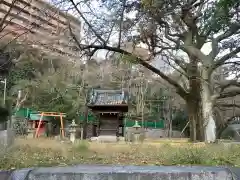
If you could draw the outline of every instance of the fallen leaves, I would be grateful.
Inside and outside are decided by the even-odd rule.
[[[240,146],[235,145],[231,148],[224,148],[223,145],[206,145],[202,143],[193,144],[189,143],[181,143],[179,142],[174,144],[173,142],[148,144],[148,143],[139,144],[111,143],[82,142],[74,145],[62,143],[55,140],[44,140],[44,144],[40,139],[31,142],[27,140],[21,140],[21,143],[16,143],[16,146],[1,158],[0,169],[20,168],[38,166],[64,166],[76,164],[110,164],[125,165],[129,164],[134,165],[186,165],[190,164],[213,165],[225,165],[240,166]],[[49,143],[45,146],[43,145]]]

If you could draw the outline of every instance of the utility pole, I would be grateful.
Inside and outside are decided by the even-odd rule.
[[[6,90],[7,84],[7,80],[5,77],[4,80],[0,81],[0,82],[4,84],[4,88],[3,97],[3,106],[5,109],[6,103]],[[7,127],[9,123],[5,124],[7,123],[5,123],[1,125],[0,126],[6,126],[3,128],[6,128]]]
[[[7,79],[5,77],[4,82],[4,107],[6,103],[6,95],[7,83]]]
[[[5,79],[0,82],[4,84],[4,92],[3,92],[4,94],[3,97],[4,95],[3,100],[3,104],[5,107],[6,101],[6,94],[7,84],[7,80],[8,79],[4,78]]]

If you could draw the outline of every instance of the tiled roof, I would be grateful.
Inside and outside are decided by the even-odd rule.
[[[118,90],[93,90],[92,92],[92,96],[90,98],[89,105],[96,105],[94,106],[101,105],[114,105],[127,104],[128,99],[128,95],[127,92]]]

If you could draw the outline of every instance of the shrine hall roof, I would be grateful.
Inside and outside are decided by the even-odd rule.
[[[88,104],[89,106],[93,106],[112,105],[112,106],[119,105],[125,105],[129,102],[128,101],[129,96],[127,91],[119,90],[104,90],[96,89],[91,91],[89,100]]]

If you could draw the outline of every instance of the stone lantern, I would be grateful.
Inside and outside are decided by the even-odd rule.
[[[136,131],[140,129],[138,128],[142,128],[141,127],[138,122],[139,121],[135,121],[135,124],[132,126]]]
[[[135,123],[132,127],[132,139],[131,137],[132,141],[133,142],[137,143],[143,140],[144,136],[144,132],[140,125],[139,125],[138,121],[135,121]]]
[[[76,127],[79,125],[76,124],[74,119],[73,119],[71,124],[69,126],[70,130],[69,128],[70,136],[70,140],[73,144],[75,142],[76,138]]]

